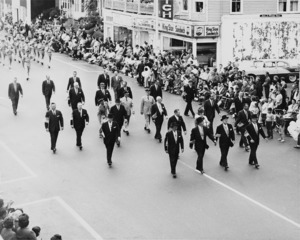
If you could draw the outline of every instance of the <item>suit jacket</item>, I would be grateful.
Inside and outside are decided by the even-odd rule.
[[[114,115],[113,116],[114,122],[115,120],[118,124],[120,128],[121,125],[123,125],[124,120],[127,116],[127,112],[124,106],[122,105],[120,105],[119,111],[116,105],[115,105],[111,107],[110,112],[110,113]]]
[[[196,91],[195,87],[192,86],[191,88],[189,85],[184,87],[184,91],[186,95],[185,98],[186,102],[191,102],[193,101],[195,97]]]
[[[163,103],[161,103],[162,112],[159,111],[158,105],[156,102],[153,106],[152,104],[151,112],[152,118],[156,121],[163,121],[163,117],[166,116],[167,116],[167,111]]]
[[[219,144],[220,148],[224,147],[228,147],[228,146],[232,147],[233,145],[233,141],[235,141],[235,135],[233,127],[231,124],[227,124],[228,128],[228,136],[227,134],[224,127],[224,124],[220,124],[217,128],[216,130],[216,134],[220,134],[221,136],[219,137],[215,139],[218,140],[219,139]]]
[[[107,145],[111,145],[115,143],[117,140],[119,136],[120,138],[120,133],[118,124],[114,121],[112,123],[111,131],[109,128],[109,123],[107,122],[103,123],[101,128],[104,135],[104,143]]]
[[[15,83],[11,83],[9,84],[8,93],[8,97],[11,99],[18,99],[19,97],[20,92],[23,95],[22,87],[21,87],[20,83],[17,83],[17,86],[15,91],[14,84]]]
[[[75,81],[78,82],[80,88],[82,88],[81,82],[79,77],[76,77],[76,79],[74,82],[74,77],[70,77],[68,83],[67,87],[67,91],[73,88],[74,86]]]
[[[144,70],[145,65],[142,63],[140,63],[137,68],[137,71],[140,75]]]
[[[121,88],[121,83],[123,80],[121,76],[113,76],[111,79],[111,87],[115,90],[117,90]]]
[[[83,130],[85,128],[86,122],[89,122],[89,116],[86,109],[82,109],[82,113],[80,116],[80,113],[78,109],[75,109],[72,114],[72,118],[73,120],[72,124],[76,130]]]
[[[247,111],[247,115],[248,115],[247,117],[244,111],[245,110],[240,110],[242,111],[239,111],[236,122],[235,121],[235,126],[244,127],[245,127],[249,124],[249,120],[251,120],[251,112],[249,111]]]
[[[77,103],[81,102],[85,102],[85,97],[83,92],[82,89],[79,88],[77,94],[76,93],[74,88],[72,88],[69,92],[69,96],[70,104],[71,104],[73,108],[77,108]]]
[[[102,73],[104,74],[100,74],[98,78],[97,85],[100,89],[100,83],[104,83],[105,84],[105,88],[109,88],[110,86],[110,76],[107,74],[106,74]]]
[[[209,130],[208,128],[204,127],[203,126],[204,136],[202,139],[199,128],[197,125],[196,127],[192,129],[190,139],[190,144],[191,148],[194,144],[194,148],[197,152],[202,150],[202,151],[209,148],[206,138],[207,136],[213,141],[215,140],[213,136]]]
[[[150,89],[150,95],[153,96],[154,100],[155,98],[155,101],[158,96],[162,97],[162,90],[161,86],[158,86],[155,84],[151,86]]]
[[[151,109],[153,104],[155,104],[155,101],[153,97],[151,96],[144,96],[142,97],[141,106],[141,114],[146,114],[150,115],[151,113]]]
[[[60,127],[64,127],[64,122],[62,113],[58,110],[56,110],[56,114],[54,115],[52,111],[53,110],[51,110],[46,113],[46,118],[48,121],[45,125],[46,129],[49,129],[50,132],[56,132],[60,131]]]
[[[258,145],[259,145],[260,139],[259,135],[260,135],[264,138],[266,138],[265,134],[260,124],[258,122],[257,125],[258,129],[258,133],[256,133],[255,129],[252,123],[251,123],[247,125],[246,130],[248,134],[245,134],[245,137],[246,135],[249,142],[251,141],[249,140],[254,140],[254,143]]]
[[[184,149],[184,141],[181,133],[182,132],[177,130],[177,141],[175,141],[175,139],[173,131],[168,131],[166,134],[164,142],[164,145],[166,152],[167,150],[170,155],[177,155],[179,152],[180,148],[183,149]]]
[[[169,118],[167,126],[168,129],[170,129],[171,124],[175,122],[177,124],[179,132],[180,130],[181,132],[181,128],[183,131],[186,131],[186,126],[184,121],[181,115],[180,117],[179,115],[178,120],[177,119],[174,114],[173,116]]]
[[[54,93],[55,91],[55,85],[53,81],[51,79],[49,84],[47,80],[44,80],[42,84],[42,89],[43,95],[47,96],[51,96],[53,91]]]
[[[211,105],[211,100],[209,99],[205,101],[204,106],[204,111],[205,115],[208,119],[210,121],[215,118],[215,112],[216,110],[219,114],[220,112],[219,107],[217,103],[217,101],[213,100],[213,102]]]
[[[126,89],[123,87],[119,89],[118,96],[119,98],[123,98],[125,96],[125,92],[126,90],[129,94],[129,96],[132,100],[133,99],[132,94],[131,88],[127,86]]]
[[[235,106],[235,110],[238,115],[239,111],[243,110],[243,106],[244,102],[242,97],[242,100],[240,100],[237,96],[234,100]]]
[[[109,91],[107,90],[103,91],[106,93],[103,93],[101,89],[99,90],[97,90],[95,97],[95,105],[98,106],[100,102],[100,99],[102,99],[107,102],[110,101],[111,101],[111,96]]]

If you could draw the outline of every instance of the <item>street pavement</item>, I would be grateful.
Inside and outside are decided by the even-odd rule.
[[[67,240],[112,239],[207,239],[211,240],[286,239],[300,239],[300,198],[299,151],[293,148],[294,140],[289,138],[283,143],[278,143],[276,133],[273,141],[262,142],[258,151],[258,158],[261,168],[257,170],[247,164],[249,155],[236,144],[229,152],[229,171],[225,172],[219,165],[220,153],[219,147],[209,142],[210,147],[204,157],[204,167],[206,174],[202,175],[195,171],[197,154],[188,147],[190,131],[194,125],[194,120],[190,117],[184,117],[188,128],[188,133],[185,137],[185,152],[181,154],[177,169],[178,179],[171,178],[168,155],[164,151],[163,144],[154,140],[154,126],[151,122],[152,133],[148,134],[143,130],[144,118],[140,114],[140,99],[145,94],[144,89],[138,86],[135,79],[124,77],[132,89],[136,114],[132,117],[130,127],[130,136],[122,135],[121,148],[115,148],[113,156],[113,169],[108,168],[106,161],[106,149],[98,134],[99,126],[94,98],[97,87],[97,77],[104,69],[78,61],[73,61],[65,55],[55,54],[51,70],[33,61],[31,79],[26,81],[25,70],[15,61],[11,71],[6,67],[0,66],[0,196],[7,200],[13,199],[16,206],[22,207],[30,217],[30,226],[39,225],[42,229],[42,239],[48,239],[57,232]],[[85,108],[90,116],[90,122],[83,134],[83,151],[76,149],[76,133],[70,126],[71,109],[67,104],[67,95],[66,91],[68,80],[74,70],[78,72],[86,98]],[[51,100],[57,103],[57,109],[61,110],[65,121],[65,129],[59,133],[56,155],[50,151],[50,135],[45,131],[44,124],[46,109],[45,102],[42,92],[42,83],[47,73],[55,83],[57,91]],[[24,97],[20,99],[18,115],[13,115],[10,101],[7,96],[8,85],[16,75],[23,88]],[[175,108],[180,108],[183,114],[185,104],[180,96],[164,93],[163,99],[170,117]],[[217,116],[213,125],[217,126],[221,120]],[[162,130],[163,136],[167,129],[165,120]],[[198,106],[195,102],[194,109]]]

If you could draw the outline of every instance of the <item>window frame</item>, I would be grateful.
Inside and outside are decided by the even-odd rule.
[[[198,14],[205,14],[206,12],[206,3],[205,5],[206,1],[204,0],[195,0],[194,3],[194,12]],[[197,12],[196,9],[196,4],[202,2],[203,4],[203,11],[201,12]]]
[[[238,12],[233,12],[232,10],[232,6],[233,2],[236,2],[238,0],[230,0],[230,14],[243,14],[243,0],[239,0],[240,2],[240,11]]]
[[[277,0],[277,12],[280,13],[288,13],[292,14],[296,13],[300,13],[300,1],[298,0],[298,9],[296,11],[292,11],[290,10],[291,6],[291,1],[293,0],[286,0],[287,2],[287,7],[286,5],[287,10],[285,11],[280,11],[280,6],[279,8],[280,2],[280,0]]]

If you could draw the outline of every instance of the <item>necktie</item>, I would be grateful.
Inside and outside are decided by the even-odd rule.
[[[254,128],[256,132],[257,135],[258,133],[258,129],[257,124],[254,124]]]
[[[177,143],[177,135],[176,131],[172,132],[174,133],[175,142]]]
[[[78,94],[78,90],[76,88],[75,90],[76,96]]]
[[[246,116],[247,121],[248,119],[248,115],[247,111],[244,111]]]
[[[229,135],[228,129],[228,125],[226,124],[224,124],[224,128],[227,135]]]
[[[14,84],[14,88],[16,92],[17,90],[17,84]]]
[[[56,115],[56,111],[53,111],[53,115]]]
[[[109,129],[111,132],[111,124],[109,124]]]

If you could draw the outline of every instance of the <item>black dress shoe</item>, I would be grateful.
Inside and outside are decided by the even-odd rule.
[[[79,146],[79,150],[82,150],[83,147],[81,146]]]
[[[255,166],[256,169],[259,169],[259,165],[257,163]]]
[[[224,167],[223,163],[220,162],[219,165],[223,167]]]
[[[252,162],[250,163],[248,164],[250,165],[256,165]]]
[[[145,126],[144,129],[145,130],[147,131],[147,128]]]
[[[112,167],[112,163],[111,162],[109,163],[108,164],[110,168]]]
[[[147,129],[147,130],[150,135],[151,130],[149,129]]]
[[[184,114],[184,116],[189,116],[189,114]]]
[[[228,168],[230,167],[226,166],[225,169],[225,171],[228,171]]]
[[[53,151],[54,155],[56,152],[56,148],[54,148]]]
[[[173,174],[173,178],[177,178],[177,175],[175,174]]]
[[[205,173],[203,169],[202,171],[199,172],[202,174],[204,174]]]
[[[162,141],[161,137],[159,140],[159,143],[163,142]]]
[[[117,146],[120,147],[120,142],[119,143],[118,141]]]

